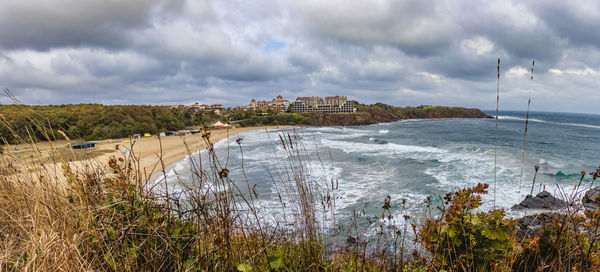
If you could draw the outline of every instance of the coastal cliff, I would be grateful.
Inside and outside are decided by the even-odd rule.
[[[364,125],[401,120],[401,117],[393,113],[377,107],[369,107],[367,108],[359,108],[356,113],[341,113],[337,114],[317,113],[312,113],[310,125],[317,126],[343,126]]]
[[[358,105],[356,113],[343,113],[337,114],[315,113],[311,113],[308,124],[314,126],[348,126],[373,124],[377,123],[398,121],[404,119],[426,119],[449,118],[492,118],[478,109],[472,108],[433,106],[405,107],[396,107],[379,103],[372,105]]]

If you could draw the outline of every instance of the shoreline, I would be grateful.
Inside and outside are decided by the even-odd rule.
[[[127,138],[99,140],[95,148],[87,149],[73,149],[65,148],[72,142],[65,140],[59,140],[51,142],[27,143],[8,146],[2,154],[16,161],[27,161],[23,169],[19,167],[19,171],[29,171],[26,165],[40,165],[47,173],[58,181],[66,182],[66,177],[63,172],[62,164],[66,162],[74,173],[84,172],[91,168],[109,171],[108,163],[111,157],[120,158],[125,158],[129,156],[128,149],[136,159],[132,161],[134,169],[138,170],[142,180],[150,181],[157,174],[161,174],[163,166],[167,172],[189,155],[207,147],[201,134],[182,136],[164,136],[159,139],[157,135],[151,137],[132,140]],[[243,133],[260,130],[270,130],[293,127],[288,125],[278,126],[256,126],[209,130],[211,132],[210,139],[213,144],[233,136]],[[160,162],[161,144],[162,146],[162,163]]]
[[[203,149],[207,146],[201,134],[196,134],[183,137],[173,136],[162,136],[159,143],[157,136],[149,139],[138,139],[133,144],[133,153],[138,159],[139,171],[143,173],[146,180],[152,180],[152,178],[161,173],[163,169],[163,165],[166,172],[173,168],[177,163],[183,160],[189,155],[197,152]],[[225,129],[211,130],[210,140],[214,144],[220,141],[239,134],[259,130],[284,128],[290,126],[258,126],[254,127],[244,127],[232,129]],[[162,141],[162,165],[159,159],[160,149],[160,142]],[[107,159],[115,153],[121,155],[123,151],[116,151],[112,154],[103,155]]]

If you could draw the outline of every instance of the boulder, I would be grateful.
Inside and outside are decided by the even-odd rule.
[[[517,241],[520,241],[525,238],[529,238],[539,236],[545,227],[553,223],[556,219],[561,217],[558,213],[541,213],[537,214],[526,216],[519,218],[515,227],[517,231],[516,234]]]
[[[564,208],[567,204],[564,201],[553,196],[547,191],[542,191],[535,196],[529,195],[520,203],[512,207],[511,210],[530,209],[550,209],[555,210]]]
[[[596,187],[587,191],[584,195],[582,199],[582,203],[585,208],[585,209],[595,211],[599,209],[600,207],[600,199],[598,199],[598,197],[600,193],[600,187]]]

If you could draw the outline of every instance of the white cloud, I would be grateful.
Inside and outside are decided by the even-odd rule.
[[[530,75],[530,71],[529,71],[525,68],[521,66],[514,66],[516,67],[512,67],[505,72],[505,76],[510,79],[522,78],[524,79],[529,77]]]
[[[567,69],[563,70],[559,69],[550,69],[549,72],[554,75],[558,76],[562,76],[589,77],[600,77],[600,71],[592,69],[588,67],[587,67],[583,69]]]
[[[489,40],[483,37],[479,36],[472,38],[461,41],[461,48],[467,53],[474,53],[477,55],[482,55],[491,52],[494,48],[494,44]]]

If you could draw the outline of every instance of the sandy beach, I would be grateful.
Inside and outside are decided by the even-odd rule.
[[[151,137],[133,140],[125,139],[115,139],[99,141],[95,148],[78,150],[65,148],[69,143],[64,140],[55,141],[51,143],[47,142],[36,143],[35,147],[31,145],[15,145],[6,147],[7,153],[16,160],[33,160],[32,165],[40,162],[55,169],[57,175],[61,170],[61,159],[57,156],[57,152],[75,169],[82,169],[91,165],[98,166],[106,166],[110,156],[121,157],[125,155],[126,150],[132,150],[133,155],[137,158],[140,171],[147,178],[158,172],[172,164],[183,159],[189,154],[197,151],[206,147],[206,143],[201,134],[182,136],[164,136],[159,138],[156,134]],[[230,129],[218,129],[210,130],[210,141],[214,143],[237,134],[257,130],[274,129],[278,126],[257,126],[255,127],[245,127]],[[160,160],[161,146],[162,144],[162,164]],[[34,152],[42,156],[31,156]],[[54,153],[52,146],[57,149]]]
[[[197,151],[206,147],[205,141],[200,134],[196,134],[183,137],[177,136],[171,136],[161,137],[163,154],[162,159],[165,167],[166,167],[185,158],[189,154]],[[162,165],[159,159],[160,151],[160,143],[157,136],[151,138],[147,138],[135,140],[132,150],[134,155],[139,158],[139,166],[141,171],[149,177],[153,174],[162,170]],[[276,129],[276,126],[262,126],[258,127],[247,127],[231,129],[225,129],[211,130],[210,139],[213,144],[223,139],[234,136],[237,134],[257,130]],[[110,155],[105,154],[101,156],[107,160]]]

